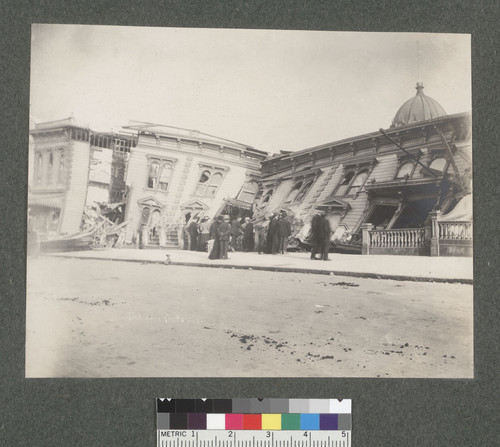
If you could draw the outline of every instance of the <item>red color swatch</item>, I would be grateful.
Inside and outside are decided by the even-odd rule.
[[[261,430],[262,428],[262,415],[260,414],[247,414],[243,415],[243,429],[246,430]]]

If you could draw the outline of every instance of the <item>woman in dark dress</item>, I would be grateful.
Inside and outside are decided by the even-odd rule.
[[[218,228],[220,224],[221,224],[223,220],[223,216],[218,216],[214,221],[210,227],[210,236],[214,241],[214,243],[212,249],[209,254],[208,258],[213,260],[214,259],[220,259],[220,248],[218,232]]]

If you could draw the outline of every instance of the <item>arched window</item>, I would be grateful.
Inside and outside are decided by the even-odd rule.
[[[296,183],[288,195],[284,203],[287,204],[293,203],[299,193],[303,183],[301,180],[300,182]]]
[[[363,170],[358,173],[358,174],[352,183],[350,188],[348,192],[348,194],[356,194],[363,186],[369,174],[368,170]]]
[[[197,187],[196,192],[197,195],[204,195],[205,191],[206,191],[207,185],[211,175],[210,171],[206,170],[205,169],[200,176]]]
[[[155,227],[159,224],[160,220],[160,211],[156,209],[156,210],[153,211],[151,215],[151,220],[150,227]]]
[[[158,177],[159,170],[160,166],[158,162],[152,162],[149,167],[148,182],[148,188],[156,189]]]
[[[144,207],[142,211],[140,224],[141,226],[146,225],[148,224],[149,220],[150,213],[150,209],[148,207]]]
[[[64,150],[61,149],[59,155],[59,161],[58,178],[58,182],[62,182],[64,181],[65,173],[65,157]]]
[[[436,158],[430,163],[429,168],[433,169],[437,171],[443,171],[447,163],[447,162],[446,158],[442,157],[437,157],[439,158]]]
[[[172,165],[169,163],[164,163],[161,168],[161,171],[159,177],[159,184],[158,188],[161,190],[166,191],[168,188],[172,174]]]
[[[211,197],[214,197],[222,181],[223,176],[222,173],[217,172],[212,175],[208,183],[207,189],[207,193],[205,193]]]
[[[314,182],[314,180],[309,180],[302,188],[298,194],[295,199],[295,202],[298,203],[302,202],[305,197],[311,188]]]
[[[47,183],[50,184],[52,183],[53,179],[53,165],[54,159],[53,154],[51,151],[49,154],[48,168],[47,175]]]
[[[343,179],[339,185],[334,195],[339,196],[341,196],[346,195],[351,181],[354,175],[354,171],[349,171],[351,172],[346,173]]]
[[[242,189],[239,196],[239,200],[249,203],[252,203],[256,197],[259,190],[259,185],[255,182],[247,182]]]
[[[195,194],[200,196],[211,197],[215,197],[216,194],[223,180],[224,176],[224,172],[222,169],[210,167],[206,168],[202,166],[202,171],[196,187]]]
[[[407,162],[402,164],[397,173],[396,178],[403,178],[407,176],[409,177],[411,175],[413,168],[413,163],[411,162]]]
[[[153,189],[163,191],[167,191],[168,187],[170,183],[173,171],[174,162],[170,160],[162,159],[157,159],[153,158],[148,161],[149,165],[148,170],[148,180],[147,187]]]
[[[36,165],[35,180],[36,184],[41,184],[42,182],[42,173],[43,161],[42,154],[38,152],[36,160]]]

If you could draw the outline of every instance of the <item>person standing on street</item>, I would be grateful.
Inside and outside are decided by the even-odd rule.
[[[289,220],[288,220],[286,212],[283,211],[278,222],[278,228],[279,246],[278,251],[281,251],[281,254],[285,254],[287,250],[287,241],[291,234],[291,225]]]
[[[267,223],[267,218],[264,219],[264,220],[258,223],[256,223],[255,228],[255,244],[258,254],[263,254],[261,253],[265,250],[266,242]]]
[[[316,254],[321,251],[322,235],[322,228],[321,211],[317,211],[313,217],[311,223],[311,246],[312,244],[310,260],[316,260]]]
[[[279,246],[278,229],[278,224],[277,217],[273,212],[270,217],[267,234],[266,243],[266,248],[264,253],[271,254],[277,254]]]
[[[321,246],[322,254],[321,259],[325,261],[329,261],[329,256],[328,258],[330,245],[331,230],[329,220],[324,212],[321,216]]]
[[[237,240],[239,236],[242,232],[239,221],[239,217],[237,214],[232,221],[230,225],[231,225],[230,242],[230,247],[231,251],[236,251],[237,245]]]
[[[213,241],[213,245],[209,254],[209,259],[213,260],[214,259],[220,259],[220,250],[219,237],[218,230],[223,221],[223,217],[218,215],[216,219],[215,217],[210,227],[210,236]]]
[[[243,250],[244,252],[248,252],[253,251],[254,247],[254,227],[250,220],[250,217],[246,217],[245,220],[243,238]]]
[[[210,238],[210,226],[209,218],[208,216],[204,216],[201,220],[201,222],[199,226],[200,232],[200,237],[198,247],[199,251],[206,251],[207,245],[207,243]]]
[[[218,231],[220,251],[220,259],[228,259],[228,249],[230,238],[231,231],[230,218],[228,215],[224,215],[223,221],[218,227]]]
[[[197,250],[198,240],[198,220],[197,218],[193,218],[188,226],[188,231],[190,238],[190,243],[189,250],[191,251],[195,251]]]

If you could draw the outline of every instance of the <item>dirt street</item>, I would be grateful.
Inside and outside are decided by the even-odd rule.
[[[366,377],[473,377],[473,290],[472,285],[392,281],[333,276],[208,268],[42,257],[28,261],[26,377]]]

